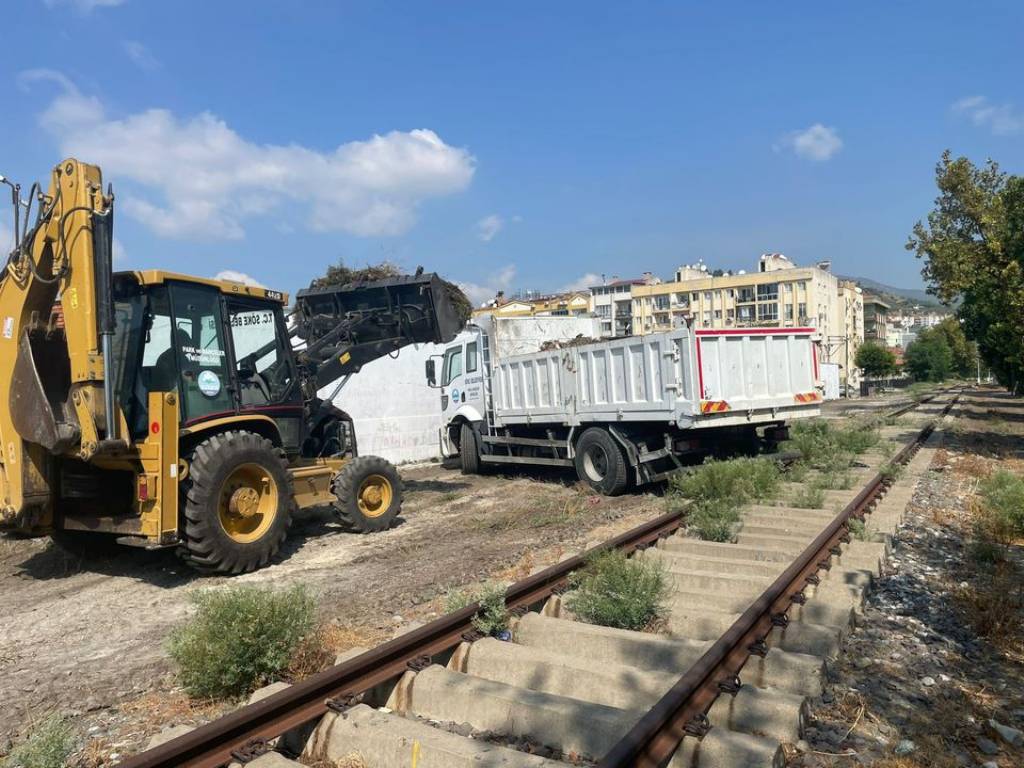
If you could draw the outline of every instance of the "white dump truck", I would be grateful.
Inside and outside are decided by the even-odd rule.
[[[605,495],[619,494],[630,485],[654,482],[709,455],[751,453],[770,448],[787,437],[787,420],[818,415],[822,398],[817,349],[817,331],[812,328],[752,328],[698,331],[684,326],[670,332],[593,341],[593,319],[573,317],[482,317],[445,348],[439,379],[434,359],[426,362],[427,382],[441,390],[442,422],[439,429],[442,455],[460,457],[464,473],[476,473],[486,466],[522,464],[574,467],[580,479]]]

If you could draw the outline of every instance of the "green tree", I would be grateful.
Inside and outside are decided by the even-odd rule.
[[[917,223],[906,246],[925,262],[923,274],[929,284],[929,290],[946,303],[960,302],[957,314],[966,337],[976,342],[979,354],[1000,382],[1018,393],[1024,384],[1024,208],[1024,178],[1005,175],[991,159],[982,167],[976,167],[965,157],[954,158],[946,150],[935,169],[939,195],[926,221]],[[967,364],[962,357],[958,364]]]
[[[942,334],[933,329],[927,329],[919,334],[916,340],[907,346],[904,356],[904,366],[914,379],[920,381],[941,381],[948,377],[953,369],[953,354],[951,348]]]
[[[863,370],[866,376],[879,377],[889,375],[896,369],[896,359],[894,353],[882,344],[871,342],[864,342],[857,350],[855,358],[855,365]]]
[[[934,332],[945,340],[951,351],[952,357],[952,369],[955,374],[965,377],[974,375],[977,367],[977,350],[975,345],[967,339],[960,322],[954,317],[950,316],[933,328]]]

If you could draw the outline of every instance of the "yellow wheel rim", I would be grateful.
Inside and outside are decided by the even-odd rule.
[[[375,518],[385,514],[390,507],[393,499],[394,493],[391,482],[384,475],[373,474],[366,477],[360,485],[356,495],[358,507],[361,513],[367,517]]]
[[[258,464],[249,463],[237,466],[224,481],[218,499],[218,511],[221,525],[231,539],[239,543],[250,543],[261,539],[273,524],[277,514],[279,499],[279,489],[274,479],[266,469]]]

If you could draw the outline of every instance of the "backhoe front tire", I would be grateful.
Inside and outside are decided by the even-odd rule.
[[[459,441],[461,473],[467,475],[480,474],[480,442],[476,432],[470,424],[463,422],[460,428],[460,443]]]
[[[374,456],[358,456],[347,462],[335,476],[331,485],[332,491],[336,498],[334,506],[337,517],[350,531],[361,533],[381,532],[391,526],[401,509],[403,487],[401,479],[395,467],[385,459]]]
[[[294,502],[293,484],[283,453],[266,438],[248,431],[234,430],[211,436],[196,446],[188,457],[189,471],[179,490],[183,512],[183,540],[180,551],[184,560],[197,569],[210,573],[240,574],[266,566],[279,550],[290,527]]]

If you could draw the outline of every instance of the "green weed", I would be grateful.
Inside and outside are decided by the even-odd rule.
[[[825,500],[825,494],[823,489],[812,486],[804,486],[791,497],[790,502],[794,507],[809,509],[823,509]]]
[[[188,694],[198,698],[232,698],[246,695],[287,669],[294,652],[315,627],[315,599],[302,585],[284,590],[247,586],[197,592],[191,598],[196,608],[195,616],[171,634],[168,646],[170,655],[179,667],[179,677]]]
[[[486,583],[473,589],[465,590],[448,590],[445,600],[446,611],[453,612],[475,603],[478,607],[473,620],[474,627],[483,634],[493,636],[509,628],[509,614],[505,603],[506,588],[498,583]]]
[[[76,745],[71,727],[65,719],[57,715],[51,715],[33,727],[25,741],[15,747],[0,764],[5,768],[63,768]]]
[[[661,562],[652,558],[628,558],[620,551],[605,551],[591,558],[585,567],[571,576],[570,582],[574,590],[567,598],[567,607],[583,620],[594,624],[633,630],[642,630],[663,615],[670,588],[665,567]]]

